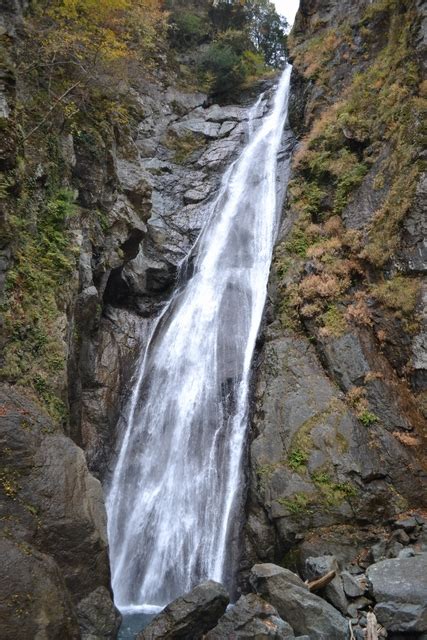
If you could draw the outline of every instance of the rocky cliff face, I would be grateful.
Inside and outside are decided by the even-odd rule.
[[[342,563],[373,562],[377,542],[381,541],[383,557],[396,555],[402,547],[390,526],[403,512],[423,509],[425,406],[425,248],[423,237],[425,202],[425,175],[422,171],[421,119],[426,17],[422,2],[346,2],[303,0],[292,34],[290,50],[294,65],[290,121],[300,140],[296,152],[281,236],[276,250],[261,348],[255,370],[255,391],[249,460],[249,490],[245,536],[244,571],[256,560],[277,561],[293,569],[302,568],[306,557],[334,553]]]
[[[423,451],[426,371],[425,302],[425,176],[422,172],[420,135],[426,19],[422,0],[359,2],[302,0],[290,45],[294,66],[290,119],[299,143],[272,272],[268,306],[255,365],[253,414],[248,469],[247,521],[244,532],[243,577],[259,559],[299,569],[307,557],[333,552],[341,563],[366,567],[371,561],[398,554],[404,545],[422,546],[419,522],[408,536],[399,526],[401,514],[421,508],[425,477]],[[101,124],[92,113],[83,126],[70,128],[52,111],[52,132],[46,135],[41,127],[23,141],[22,124],[28,134],[39,121],[22,120],[23,105],[29,100],[34,79],[23,74],[19,62],[27,35],[23,16],[27,2],[2,3],[1,45],[7,64],[0,76],[1,143],[0,286],[5,299],[1,341],[1,540],[8,560],[0,584],[1,637],[114,638],[119,620],[111,602],[104,509],[100,484],[87,470],[102,478],[107,473],[131,381],[153,320],[176,282],[177,267],[198,235],[223,171],[245,142],[246,95],[239,106],[212,106],[205,95],[177,88],[174,78],[162,71],[159,81],[143,80],[123,97],[133,117],[123,122],[119,114]]]
[[[105,508],[100,484],[90,472],[103,479],[120,429],[121,413],[125,408],[131,379],[153,322],[177,281],[177,265],[188,252],[208,215],[208,203],[215,195],[223,171],[236,156],[247,138],[246,107],[262,89],[268,91],[273,79],[242,96],[240,105],[219,106],[208,101],[207,95],[179,89],[172,74],[161,70],[159,80],[143,80],[122,98],[132,115],[132,120],[107,122],[88,117],[83,126],[70,129],[54,110],[48,135],[40,128],[41,112],[27,113],[24,124],[28,137],[21,132],[23,105],[37,89],[20,63],[32,29],[22,3],[7,4],[2,11],[1,45],[8,63],[0,79],[2,146],[0,281],[3,309],[0,404],[2,461],[0,468],[1,542],[8,560],[0,582],[0,635],[5,638],[113,638],[120,620],[111,599]]]

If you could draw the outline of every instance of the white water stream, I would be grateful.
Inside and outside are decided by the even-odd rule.
[[[107,499],[109,540],[115,601],[120,610],[128,612],[163,606],[204,579],[227,580],[230,562],[230,545],[234,516],[242,494],[242,460],[246,434],[251,361],[265,303],[267,284],[280,207],[277,179],[277,159],[287,114],[290,72],[290,66],[283,73],[276,91],[272,109],[256,129],[254,125],[259,102],[249,111],[249,141],[238,159],[226,172],[209,219],[193,250],[195,256],[191,277],[176,292],[155,325],[133,389],[126,427]]]

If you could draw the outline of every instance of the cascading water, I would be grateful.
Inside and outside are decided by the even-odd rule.
[[[288,66],[280,80],[271,111],[256,129],[253,124],[257,108],[250,110],[249,143],[225,175],[210,217],[193,250],[192,276],[176,292],[157,322],[141,365],[131,400],[126,428],[107,499],[111,561],[116,605],[124,611],[139,610],[148,605],[162,606],[206,578],[224,581],[229,563],[229,538],[237,505],[242,493],[241,465],[246,433],[251,362],[265,302],[268,277],[278,220],[277,158],[287,114],[290,71]]]

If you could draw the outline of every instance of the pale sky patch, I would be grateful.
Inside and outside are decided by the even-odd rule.
[[[289,25],[292,25],[294,21],[295,15],[298,9],[299,5],[299,0],[273,0],[276,7],[277,12],[282,15],[286,16]]]

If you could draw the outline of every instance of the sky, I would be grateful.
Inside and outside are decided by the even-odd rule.
[[[293,24],[295,15],[297,11],[299,4],[299,0],[273,0],[276,7],[277,12],[283,15],[287,18],[288,23],[291,25]]]

